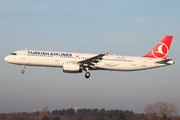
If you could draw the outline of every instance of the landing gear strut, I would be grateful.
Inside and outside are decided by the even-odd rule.
[[[25,72],[24,68],[25,70],[25,65],[23,65],[23,70],[21,72],[23,75]]]
[[[90,77],[90,73],[88,72],[89,68],[87,66],[85,69],[86,73],[85,74],[85,78],[89,78]]]

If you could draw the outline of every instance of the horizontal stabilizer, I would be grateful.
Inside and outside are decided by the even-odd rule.
[[[164,64],[169,64],[167,63],[173,59],[164,59],[166,60],[162,60],[155,63]]]

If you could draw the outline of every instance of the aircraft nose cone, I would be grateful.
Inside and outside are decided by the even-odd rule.
[[[7,56],[3,59],[7,62],[9,62],[9,57]]]

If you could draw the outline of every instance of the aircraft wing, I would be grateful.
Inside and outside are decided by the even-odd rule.
[[[108,52],[104,54],[100,54],[96,56],[83,60],[78,62],[79,63],[83,65],[85,64],[88,65],[94,65],[94,64],[99,62],[99,61],[103,59],[103,56],[107,55],[105,56],[107,56],[109,52]]]

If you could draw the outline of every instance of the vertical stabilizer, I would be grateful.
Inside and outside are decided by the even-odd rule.
[[[173,38],[173,36],[165,36],[163,40],[157,44],[155,48],[150,52],[146,55],[142,57],[156,58],[166,59],[166,58],[168,54],[169,49],[171,44],[171,42]]]

